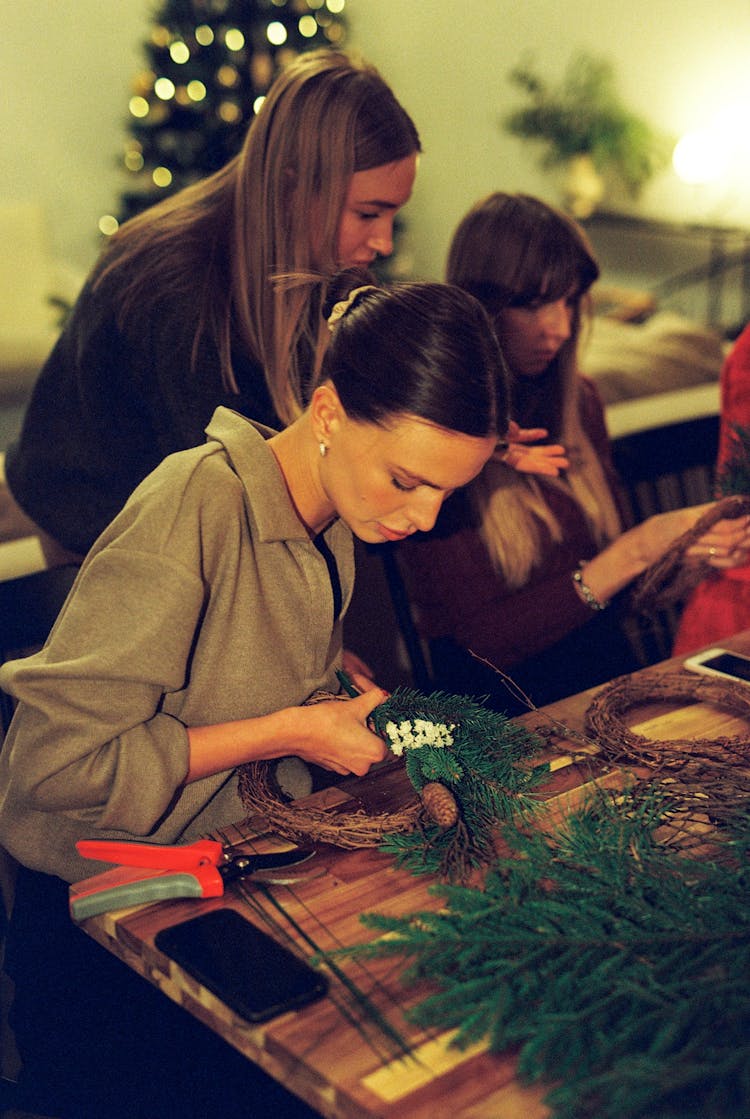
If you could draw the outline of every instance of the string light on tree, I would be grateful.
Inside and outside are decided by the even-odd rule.
[[[121,163],[126,183],[120,199],[120,212],[100,218],[99,229],[111,235],[120,223],[170,194],[218,170],[235,155],[277,72],[301,52],[322,47],[346,46],[345,0],[163,0],[154,11],[153,24],[143,45],[145,63],[133,79],[128,106],[128,139],[124,142]]]

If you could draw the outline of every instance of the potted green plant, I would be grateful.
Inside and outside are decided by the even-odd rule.
[[[559,84],[551,85],[541,77],[528,56],[510,72],[510,81],[526,95],[528,104],[513,110],[504,117],[503,125],[512,135],[543,142],[542,166],[567,165],[566,203],[576,217],[585,217],[592,212],[604,193],[603,172],[613,172],[632,196],[637,196],[644,184],[669,161],[669,141],[644,119],[624,106],[617,93],[612,63],[582,51],[572,57]]]

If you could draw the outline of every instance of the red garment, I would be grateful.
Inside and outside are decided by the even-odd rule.
[[[750,565],[722,572],[714,571],[695,588],[684,609],[673,647],[673,655],[681,656],[750,628]],[[733,448],[732,433],[735,427],[750,428],[750,323],[737,339],[723,366],[721,376],[721,414],[720,439],[717,466],[719,472],[726,463]]]
[[[547,649],[592,619],[592,611],[580,600],[571,577],[580,560],[592,558],[599,550],[579,505],[569,494],[540,479],[548,503],[560,523],[564,540],[556,544],[547,537],[542,563],[534,570],[526,586],[512,591],[493,567],[476,527],[470,523],[465,501],[459,493],[448,501],[435,529],[430,535],[418,535],[399,545],[411,596],[423,635],[430,639],[450,636],[462,646],[505,670]],[[602,403],[594,383],[582,377],[581,410],[583,425],[616,493],[616,476],[612,462]]]

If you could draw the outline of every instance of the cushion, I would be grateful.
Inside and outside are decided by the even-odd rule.
[[[581,372],[593,379],[598,387],[605,405],[718,381],[726,349],[718,332],[669,311],[659,311],[642,324],[622,322],[602,316],[593,318],[589,332],[582,341],[579,361]]]

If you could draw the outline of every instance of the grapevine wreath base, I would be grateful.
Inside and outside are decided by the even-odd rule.
[[[414,830],[423,811],[422,803],[416,791],[411,801],[396,811],[370,815],[362,808],[349,812],[319,808],[284,798],[275,779],[273,762],[260,761],[246,764],[240,768],[238,791],[248,815],[261,815],[275,833],[296,843],[312,842],[327,843],[348,849],[378,846],[385,834],[406,833]],[[307,705],[330,700],[348,700],[346,695],[317,692],[307,701]]]
[[[251,815],[260,814],[274,832],[296,843],[312,841],[349,849],[377,846],[386,834],[411,832],[415,827],[424,808],[416,792],[413,802],[394,812],[369,815],[362,808],[352,812],[321,809],[291,801],[285,801],[279,795],[270,764],[266,762],[256,762],[243,765],[239,778],[239,793],[246,811]]]
[[[685,562],[687,550],[694,544],[721,519],[735,519],[750,513],[750,497],[736,494],[721,498],[703,514],[692,528],[676,539],[662,557],[642,574],[636,582],[630,595],[631,608],[637,613],[652,615],[658,611],[683,600],[693,588],[713,570],[707,560],[696,560]]]
[[[622,719],[625,714],[637,706],[669,702],[683,705],[686,701],[708,703],[725,709],[735,715],[750,719],[750,689],[744,684],[698,677],[693,674],[676,672],[657,677],[640,678],[633,676],[620,677],[596,695],[586,713],[587,728],[603,751],[620,760],[626,759],[657,768],[701,757],[725,760],[735,758],[738,765],[746,765],[750,760],[750,740],[748,736],[725,736],[715,739],[687,739],[651,740],[630,730]]]
[[[700,810],[716,822],[737,813],[738,805],[750,803],[750,733],[706,739],[699,738],[654,740],[638,734],[627,726],[625,716],[636,708],[661,703],[683,705],[687,702],[706,703],[750,721],[750,689],[746,685],[678,671],[657,677],[624,676],[607,685],[595,696],[586,713],[586,730],[604,755],[613,761],[645,768],[685,810]]]
[[[624,763],[649,771],[649,781],[660,782],[680,810],[706,814],[716,822],[737,812],[738,804],[750,804],[750,733],[706,739],[688,738],[654,740],[637,733],[628,726],[625,718],[639,708],[660,704],[707,703],[750,722],[750,689],[745,685],[677,671],[659,676],[624,676],[599,690],[586,712],[586,734],[603,756],[620,765]],[[443,828],[451,827],[456,819],[439,818],[446,806],[441,803],[437,814],[429,808],[428,799],[434,791],[447,795],[445,787],[428,782],[411,799],[393,811],[370,814],[363,807],[347,812],[335,808],[323,809],[285,796],[276,778],[274,763],[260,760],[240,767],[239,793],[248,815],[261,815],[273,831],[295,842],[323,842],[349,849],[378,846],[386,836],[406,835],[434,820]],[[308,703],[348,697],[318,692]]]

